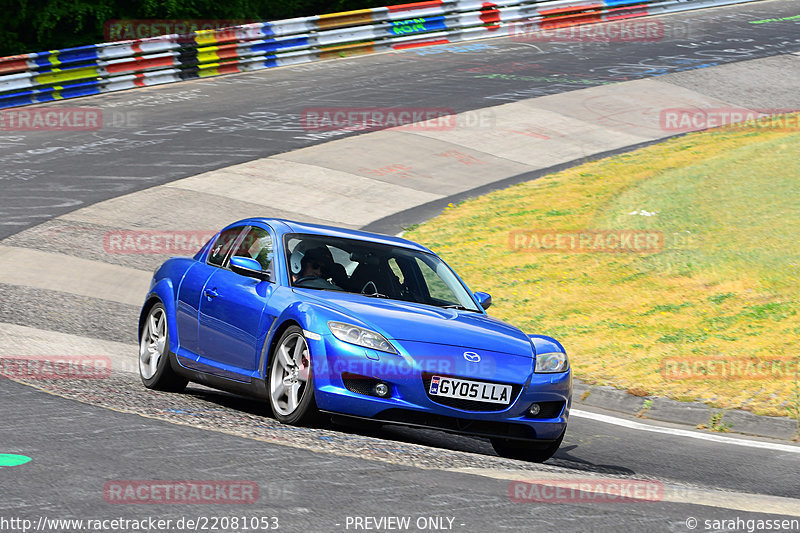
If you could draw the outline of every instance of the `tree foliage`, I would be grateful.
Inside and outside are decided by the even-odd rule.
[[[104,25],[108,20],[123,19],[199,19],[204,20],[223,19],[227,20],[236,19],[265,21],[381,6],[387,4],[380,0],[285,0],[281,1],[253,0],[140,0],[0,0],[0,11],[4,20],[0,27],[0,57],[4,56],[92,44],[104,41]]]

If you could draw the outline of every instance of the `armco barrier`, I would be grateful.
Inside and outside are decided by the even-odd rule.
[[[510,34],[518,23],[524,23],[527,32],[703,8],[757,1],[751,0],[551,0],[543,1],[499,0],[493,3],[474,0],[434,0],[423,2],[237,26],[214,30],[202,30],[183,35],[171,35],[101,44],[0,58],[0,109],[139,87],[340,57],[448,43]]]

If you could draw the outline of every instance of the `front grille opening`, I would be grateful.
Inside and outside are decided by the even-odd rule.
[[[433,413],[421,412],[397,408],[393,408],[380,412],[375,418],[389,422],[419,426],[425,426],[452,432],[484,436],[492,436],[519,439],[536,439],[536,433],[534,429],[524,424],[464,419],[446,416]]]
[[[352,392],[364,395],[377,396],[374,387],[381,381],[372,378],[352,373],[343,373],[342,376],[343,383],[346,389]]]
[[[504,411],[514,404],[522,389],[522,385],[492,381],[492,383],[507,385],[511,385],[512,389],[511,396],[511,401],[505,405],[494,403],[439,396],[430,394],[430,384],[434,375],[456,379],[461,379],[475,381],[474,379],[438,373],[434,374],[425,371],[422,376],[426,394],[430,400],[438,404],[462,410],[469,411],[487,412],[496,411],[494,412]]]

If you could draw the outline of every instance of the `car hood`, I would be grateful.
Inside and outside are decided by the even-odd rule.
[[[354,318],[382,334],[390,340],[421,342],[495,351],[533,358],[532,346],[528,336],[516,327],[481,313],[441,308],[409,302],[368,297],[358,294],[294,289],[299,293]]]

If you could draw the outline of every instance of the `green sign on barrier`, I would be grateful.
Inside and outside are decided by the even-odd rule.
[[[5,467],[22,465],[31,461],[31,458],[23,455],[5,454],[0,454],[0,468]]]
[[[391,33],[398,35],[428,31],[429,28],[426,28],[426,18],[415,18],[411,19],[391,22],[392,30],[391,28]]]

